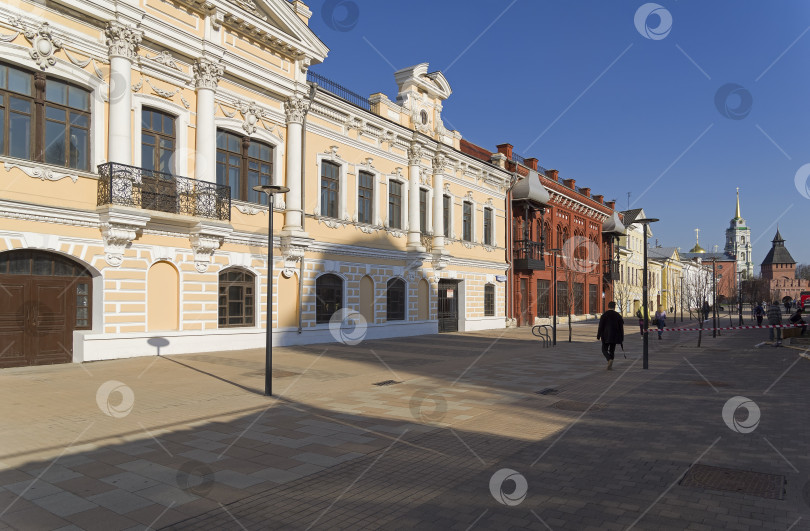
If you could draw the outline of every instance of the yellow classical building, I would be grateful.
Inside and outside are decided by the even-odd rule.
[[[452,90],[443,75],[422,64],[395,72],[396,99],[380,93],[364,99],[308,70],[325,59],[328,49],[308,27],[309,9],[302,1],[252,0],[53,0],[44,4],[17,0],[0,4],[0,344],[0,367],[263,346],[267,307],[268,199],[252,187],[274,183],[291,189],[275,197],[272,319],[275,343],[280,345],[504,327],[504,200],[511,178],[500,159],[482,160],[460,151],[461,135],[444,127],[440,112]]]

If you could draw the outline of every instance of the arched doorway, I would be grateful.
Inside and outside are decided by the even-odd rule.
[[[34,365],[42,365],[71,362],[73,355],[73,331],[79,329],[90,329],[92,324],[92,277],[88,270],[76,262],[59,254],[35,250],[14,250],[0,253],[0,368]]]

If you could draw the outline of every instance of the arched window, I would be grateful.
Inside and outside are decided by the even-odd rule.
[[[218,321],[220,327],[241,327],[254,325],[254,318],[255,298],[254,294],[255,284],[255,276],[250,272],[238,269],[227,269],[219,273],[219,308]]]
[[[90,165],[90,92],[81,88],[38,72],[34,73],[8,65],[0,64],[0,155],[4,155],[87,171]]]
[[[405,283],[402,279],[394,278],[387,282],[387,321],[401,320],[405,320],[406,290]]]
[[[319,277],[316,281],[316,323],[329,323],[333,314],[342,308],[343,280],[335,274],[326,274]]]
[[[484,291],[484,316],[495,316],[495,287],[491,284],[486,284]]]
[[[218,184],[231,187],[231,198],[240,200],[267,205],[267,195],[253,190],[255,186],[271,184],[273,169],[273,147],[262,142],[252,139],[248,136],[241,136],[227,131],[217,130],[217,167],[216,171]]]

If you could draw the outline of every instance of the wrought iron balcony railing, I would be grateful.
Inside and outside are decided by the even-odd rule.
[[[514,240],[513,250],[514,268],[521,270],[544,270],[545,266],[540,243],[529,240]]]
[[[99,178],[97,197],[97,205],[120,205],[191,216],[196,216],[230,222],[231,210],[231,192],[230,187],[183,177],[178,177],[167,173],[115,163],[106,163],[98,166]]]

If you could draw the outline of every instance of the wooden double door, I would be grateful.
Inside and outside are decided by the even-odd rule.
[[[14,262],[10,268],[6,253],[0,255],[0,326],[0,368],[72,362],[73,348],[73,331],[77,328],[89,328],[90,275],[73,276],[65,267],[57,268],[60,275],[30,274],[35,271],[45,273],[48,266],[41,260],[46,253],[37,253],[39,264],[29,251],[26,257],[15,256],[30,261],[31,268]],[[73,269],[82,272],[81,266],[76,265]],[[49,268],[52,274],[54,267],[52,263]],[[66,260],[57,256],[56,261]]]
[[[458,281],[448,280],[443,279],[439,281],[438,292],[438,330],[440,333],[445,332],[454,332],[458,331],[459,312],[459,304]]]

